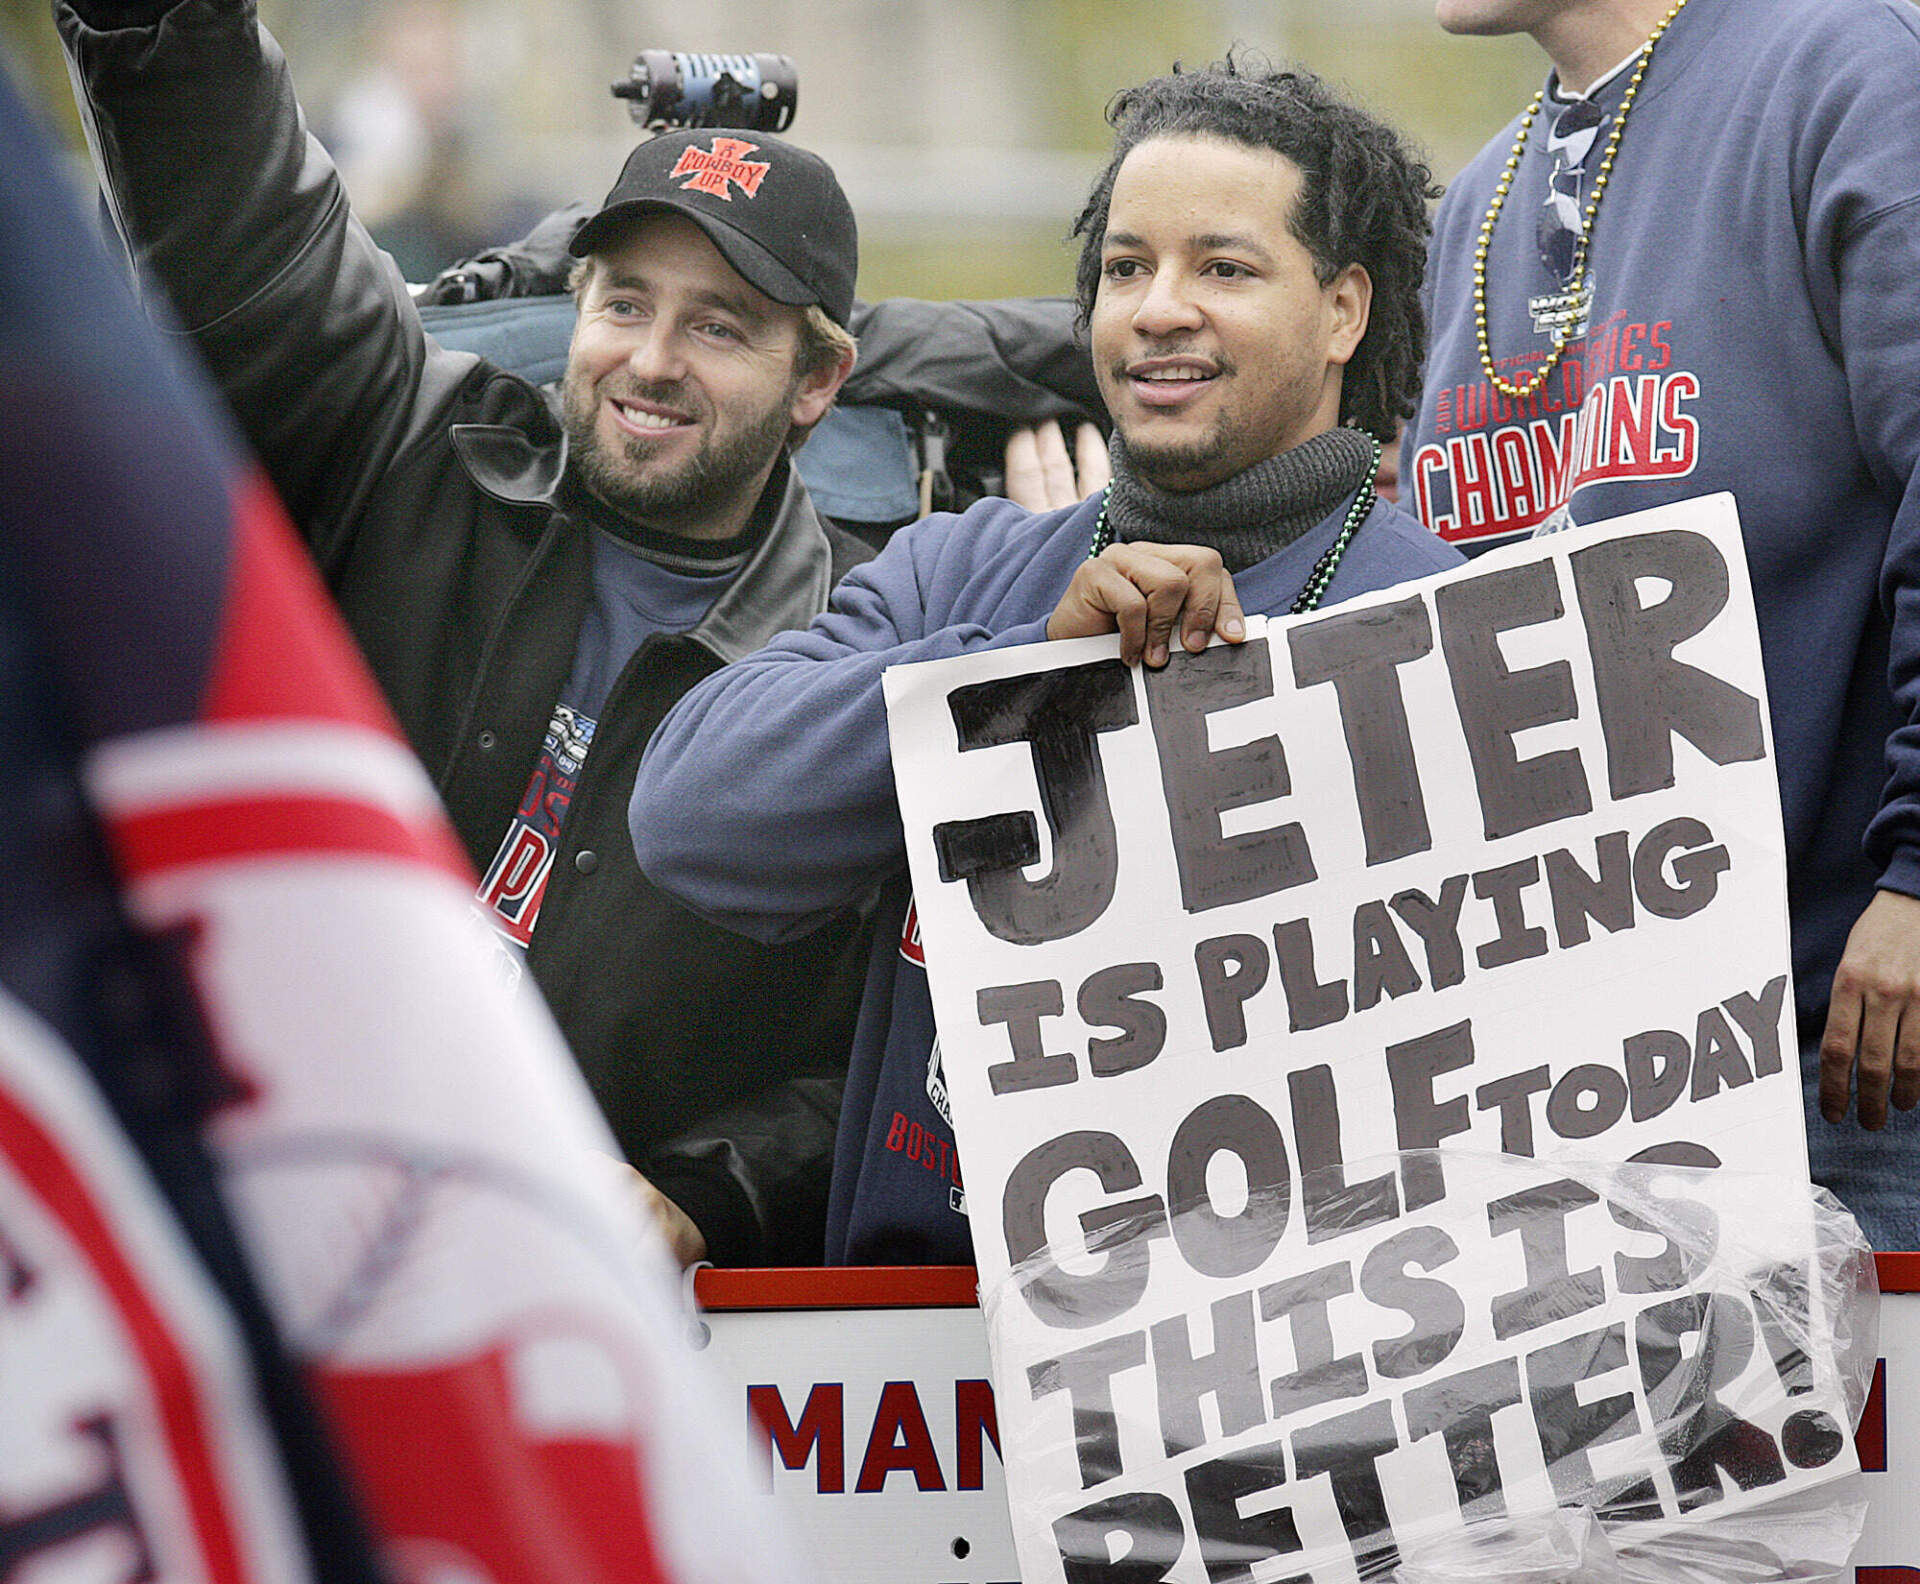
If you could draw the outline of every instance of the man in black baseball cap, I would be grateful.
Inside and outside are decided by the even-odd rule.
[[[510,977],[544,994],[629,1160],[644,1167],[656,1145],[845,1060],[864,953],[860,923],[843,916],[801,941],[766,948],[704,922],[641,878],[625,827],[628,795],[652,728],[692,682],[819,612],[839,574],[870,551],[818,518],[787,453],[827,411],[853,364],[854,218],[839,185],[819,158],[763,133],[705,129],[644,143],[575,241],[578,321],[557,406],[546,390],[426,336],[405,282],[353,219],[326,152],[304,132],[282,54],[239,0],[62,0],[55,13],[143,288],[165,291],[170,321],[187,327],[298,525],[482,878],[475,900]],[[768,1125],[673,1171],[680,1253],[731,1262],[801,1263],[819,1251],[764,1243],[744,1154],[780,1150],[789,1134]]]
[[[602,504],[652,530],[705,541],[735,537],[763,492],[785,441],[799,439],[825,412],[852,365],[854,349],[844,326],[853,302],[857,247],[853,212],[830,169],[818,157],[767,134],[702,130],[664,135],[635,149],[602,207],[577,232],[570,250],[584,262],[572,279],[578,314],[561,404],[574,474]]]

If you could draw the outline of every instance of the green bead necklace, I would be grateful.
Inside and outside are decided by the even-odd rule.
[[[1289,614],[1302,614],[1316,609],[1324,597],[1346,550],[1377,499],[1375,480],[1382,453],[1381,441],[1370,436],[1372,451],[1366,474],[1345,517],[1341,530],[1315,563],[1289,610]],[[1108,506],[1113,486],[1110,480],[1104,491],[1088,554],[1090,559],[1098,557],[1113,542],[1113,529],[1109,519]]]

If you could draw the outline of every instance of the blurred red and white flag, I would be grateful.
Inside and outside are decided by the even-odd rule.
[[[598,1153],[614,1148],[550,1022],[496,982],[468,909],[473,883],[422,770],[396,732],[272,497],[214,414],[207,391],[159,345],[74,212],[37,127],[0,77],[0,670],[0,1167],[0,1579],[16,1581],[401,1579],[409,1584],[673,1584],[802,1576],[748,1465],[744,1431],[707,1391],[668,1260]]]

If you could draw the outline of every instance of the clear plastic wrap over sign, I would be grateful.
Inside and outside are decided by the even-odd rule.
[[[1050,1231],[1048,1244],[983,1297],[1002,1402],[1019,1393],[1032,1411],[1002,1415],[1011,1495],[1048,1525],[1068,1584],[1368,1579],[1413,1584],[1646,1584],[1840,1578],[1862,1527],[1866,1499],[1851,1441],[1877,1358],[1877,1288],[1872,1257],[1851,1217],[1829,1196],[1792,1179],[1683,1165],[1544,1162],[1509,1156],[1413,1150],[1306,1175],[1296,1194],[1317,1207],[1313,1242],[1284,1241],[1296,1190],[1233,1201],[1219,1188],[1191,1204],[1117,1206]],[[1032,1310],[1061,1346],[1048,1358],[1008,1357],[1000,1317],[1008,1304]],[[1388,1214],[1390,1180],[1418,1212]]]

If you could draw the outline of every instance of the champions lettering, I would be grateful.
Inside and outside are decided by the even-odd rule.
[[[1419,449],[1406,469],[1416,514],[1445,539],[1456,542],[1517,536],[1533,529],[1586,485],[1605,481],[1666,479],[1691,475],[1698,459],[1699,427],[1688,409],[1702,392],[1695,374],[1673,368],[1672,323],[1629,322],[1623,311],[1574,342],[1543,389],[1524,399],[1512,399],[1482,379],[1448,387],[1436,394],[1434,424],[1439,439]],[[1536,359],[1530,354],[1507,360],[1506,373],[1526,373]]]
[[[1590,389],[1577,411],[1465,434],[1420,447],[1411,462],[1411,484],[1417,514],[1442,537],[1452,542],[1515,534],[1533,529],[1581,488],[1601,482],[1670,479],[1690,475],[1698,459],[1698,423],[1685,409],[1701,393],[1697,378],[1689,372],[1670,375],[1618,376]]]

